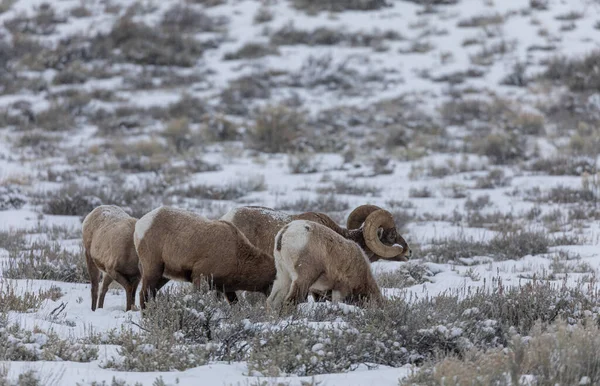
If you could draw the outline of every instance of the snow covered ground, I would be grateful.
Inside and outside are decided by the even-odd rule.
[[[312,209],[327,212],[342,225],[351,209],[369,202],[391,210],[415,252],[413,264],[426,270],[426,278],[400,287],[382,287],[383,293],[410,301],[492,288],[500,280],[504,288],[539,281],[596,291],[600,257],[600,173],[600,135],[597,115],[599,88],[554,84],[544,74],[550,62],[559,57],[580,58],[599,48],[600,3],[596,1],[459,0],[454,4],[423,6],[430,1],[389,0],[389,6],[367,11],[306,12],[293,6],[319,2],[282,0],[204,1],[55,1],[1,1],[0,73],[4,78],[0,105],[0,292],[39,293],[58,286],[63,296],[43,300],[35,309],[4,309],[9,323],[33,334],[54,334],[70,343],[122,329],[139,331],[140,311],[124,312],[124,291],[117,285],[107,293],[106,308],[91,312],[88,285],[84,280],[46,280],[14,270],[15,263],[30,253],[60,267],[60,253],[82,260],[80,230],[82,217],[98,202],[120,204],[138,216],[161,204],[187,207],[215,219],[237,205],[262,205],[292,212]],[[23,373],[34,369],[42,384],[55,385],[134,383],[196,385],[305,385],[395,385],[418,368],[409,363],[398,367],[360,363],[352,371],[310,376],[253,374],[245,362],[215,362],[181,371],[156,372],[118,371],[106,364],[119,357],[118,344],[99,342],[97,356],[90,361],[26,360],[1,361],[8,380],[15,381]],[[165,52],[154,35],[128,36],[144,24],[167,32],[165,17],[177,3],[186,8],[173,13],[177,31],[204,43],[187,67],[152,63],[154,57],[174,58],[190,47]],[[504,237],[515,237],[520,232],[545,239],[541,249],[519,240],[521,255],[506,255],[488,245]],[[293,130],[276,145],[260,138],[261,112],[268,111],[278,131]],[[235,60],[224,60],[251,42],[272,49],[268,54],[247,54]],[[377,276],[403,269],[406,263],[376,262],[371,266]],[[506,85],[509,74],[528,80],[522,86]],[[202,13],[184,27],[190,10]],[[113,27],[124,20],[133,23],[118,31]],[[191,105],[172,107],[190,97]],[[472,250],[452,249],[461,242]],[[298,126],[292,113],[302,111]],[[79,266],[70,266],[76,274],[83,272]],[[201,21],[212,27],[194,28]],[[261,11],[269,16],[257,23]],[[583,75],[585,85],[595,81]]]

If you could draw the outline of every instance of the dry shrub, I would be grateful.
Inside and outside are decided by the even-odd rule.
[[[363,183],[359,183],[353,180],[335,179],[330,186],[317,189],[317,192],[323,194],[331,193],[340,194],[354,195],[366,197],[375,197],[380,196],[380,187],[371,183],[367,182]]]
[[[266,6],[264,5],[259,8],[258,9],[254,16],[253,20],[255,24],[259,24],[268,22],[272,20],[273,18],[273,12]]]
[[[5,21],[4,26],[12,33],[19,33],[45,35],[49,35],[55,32],[57,24],[66,23],[66,18],[58,16],[50,3],[43,2],[36,9],[36,13],[32,16],[28,16],[22,13],[11,19]]]
[[[509,186],[511,181],[511,178],[505,177],[504,169],[494,169],[489,171],[487,175],[483,177],[478,177],[476,180],[475,188],[480,189],[494,189]]]
[[[546,173],[552,175],[565,175],[580,176],[584,173],[594,174],[597,169],[595,160],[590,157],[585,157],[578,156],[574,157],[561,155],[557,155],[547,158],[539,158],[526,165],[527,170]]]
[[[493,133],[488,135],[484,138],[475,142],[473,145],[475,151],[481,155],[489,157],[493,164],[500,165],[511,164],[524,159],[527,157],[527,139],[517,133],[510,133]]]
[[[199,11],[192,7],[176,4],[165,12],[161,21],[161,27],[167,31],[174,33],[187,33],[210,32],[215,32],[219,30],[226,21],[226,20],[213,18],[207,15],[203,12]]]
[[[203,122],[203,131],[210,141],[231,141],[239,139],[240,135],[239,129],[239,125],[232,121],[222,114],[209,114]]]
[[[467,19],[464,19],[458,22],[457,26],[463,28],[487,27],[491,25],[503,24],[505,20],[503,16],[497,13],[495,14],[487,14],[476,15]]]
[[[596,50],[587,54],[581,58],[577,58],[557,57],[549,61],[546,71],[540,77],[558,84],[565,85],[575,92],[596,92],[600,90],[600,75],[596,69],[600,61],[600,51]]]
[[[403,288],[424,283],[432,281],[429,279],[434,275],[430,268],[426,265],[417,263],[408,263],[393,271],[387,271],[375,273],[374,276],[379,286],[386,288]]]
[[[221,101],[221,105],[224,111],[229,114],[245,116],[249,114],[251,110],[251,104],[253,100],[260,99],[268,99],[271,95],[272,82],[268,73],[264,72],[247,75],[240,77],[229,82],[228,87],[221,91],[220,97]]]
[[[271,45],[307,45],[311,46],[318,45],[329,45],[333,46],[342,44],[354,47],[380,47],[385,40],[402,40],[402,36],[394,30],[365,32],[350,33],[343,30],[324,27],[319,27],[311,31],[297,28],[293,23],[289,23],[276,31],[274,31],[270,38]]]
[[[461,236],[434,241],[432,246],[425,250],[424,253],[429,259],[435,262],[442,263],[461,258],[468,258],[476,256],[491,256],[498,260],[517,259],[527,255],[534,255],[546,253],[553,242],[551,238],[544,232],[540,231],[531,231],[522,230],[499,233],[488,241],[479,241]]]
[[[486,351],[476,350],[470,352],[462,358],[453,356],[444,358],[439,362],[430,364],[411,377],[401,382],[401,385],[512,385],[521,384],[525,377],[531,377],[534,385],[578,385],[597,384],[600,380],[600,331],[597,324],[592,319],[570,327],[563,319],[546,328],[537,323],[529,337],[513,336],[507,349]]]
[[[19,209],[24,206],[27,201],[27,197],[24,195],[19,187],[14,185],[7,185],[3,186],[0,186],[0,211],[4,210],[15,209]],[[0,243],[2,239],[0,236]]]
[[[108,35],[98,37],[92,47],[95,51],[96,55],[105,58],[114,58],[131,62],[142,65],[167,65],[189,67],[194,65],[203,52],[204,48],[200,42],[183,34],[170,31],[165,31],[151,27],[143,23],[133,21],[131,17],[125,16],[117,21]]]
[[[278,49],[270,46],[266,44],[258,43],[254,43],[250,42],[245,44],[236,51],[227,53],[224,56],[224,60],[254,59],[255,59],[270,55],[278,55],[279,53]]]
[[[87,283],[89,279],[82,248],[75,252],[63,248],[58,242],[35,242],[27,251],[17,251],[10,253],[8,263],[3,272],[6,278],[21,279],[50,280],[77,283]]]
[[[252,192],[261,191],[266,190],[266,186],[264,176],[263,175],[241,179],[221,185],[213,185],[199,184],[195,185],[189,184],[171,189],[169,192],[170,194],[184,197],[200,199],[223,200],[236,200]]]
[[[303,197],[291,202],[280,203],[275,209],[282,210],[286,210],[296,212],[302,212],[315,211],[328,213],[329,212],[339,212],[347,210],[349,207],[349,203],[344,200],[340,200],[333,194],[326,195],[320,195],[315,199],[311,199]]]
[[[23,312],[30,312],[33,310],[37,310],[43,301],[47,299],[54,301],[60,298],[62,294],[60,287],[53,286],[45,290],[40,289],[36,292],[28,291],[17,291],[13,282],[3,282],[0,278],[0,312],[12,311]]]
[[[44,130],[55,132],[60,131],[67,131],[73,129],[75,126],[75,122],[71,113],[62,105],[54,102],[49,108],[38,113],[35,118],[36,121],[36,125]]]
[[[192,136],[188,120],[185,118],[180,118],[169,121],[163,131],[162,134],[169,142],[175,149],[176,151],[180,153],[189,149],[193,145]]]
[[[568,146],[568,148],[573,155],[585,155],[591,157],[596,157],[600,148],[600,127],[597,122],[591,123],[579,122],[574,133],[571,136]]]
[[[264,152],[271,153],[285,152],[296,149],[296,145],[295,141],[300,138],[305,130],[305,113],[301,111],[287,107],[283,105],[270,105],[260,109],[256,113],[255,120],[250,130],[249,134],[248,143],[251,147]]]
[[[317,13],[322,11],[329,12],[341,12],[349,10],[357,10],[364,11],[381,9],[390,5],[387,0],[348,0],[344,1],[334,0],[292,0],[293,6],[298,9],[303,10],[309,13]]]

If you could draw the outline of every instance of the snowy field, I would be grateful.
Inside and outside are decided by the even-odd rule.
[[[597,275],[600,261],[600,2],[592,0],[373,0],[323,1],[301,0],[76,1],[1,0],[0,11],[0,385],[326,385],[471,384],[462,374],[469,373],[482,384],[492,384],[490,367],[499,374],[494,384],[600,384],[600,355],[588,354],[589,366],[558,343],[579,342],[592,353],[600,352],[594,328],[600,309]],[[320,210],[344,226],[348,214],[359,205],[375,204],[390,211],[414,253],[408,263],[377,261],[371,268],[389,304],[381,309],[359,309],[352,306],[309,302],[282,316],[267,312],[262,294],[247,294],[233,307],[183,283],[170,283],[144,319],[137,310],[125,312],[125,290],[113,283],[103,309],[90,310],[90,288],[81,241],[81,219],[99,204],[117,204],[137,218],[162,204],[185,208],[216,219],[238,205],[261,205],[293,213]],[[548,349],[548,356],[574,370],[567,371],[550,360],[543,375],[532,356],[513,366],[519,351]]]

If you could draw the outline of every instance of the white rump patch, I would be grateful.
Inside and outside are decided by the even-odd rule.
[[[305,228],[313,226],[310,221],[304,220],[296,220],[289,223],[288,229],[286,231],[283,236],[282,243],[282,249],[292,250],[300,252],[308,245],[309,239],[309,231]]]
[[[152,225],[155,217],[162,208],[160,207],[153,210],[145,215],[136,222],[135,227],[135,237],[138,241],[138,242],[142,240],[145,234]]]

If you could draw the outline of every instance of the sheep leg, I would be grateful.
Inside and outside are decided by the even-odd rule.
[[[170,279],[163,277],[161,277],[156,287],[156,292],[157,292],[165,285],[170,281]],[[156,296],[156,295],[157,294],[153,295]]]
[[[267,299],[267,307],[272,310],[280,309],[283,301],[288,293],[289,292],[292,280],[288,272],[283,269],[280,265],[279,261],[277,259],[276,262],[277,273],[276,278],[273,284],[273,287],[271,292]]]
[[[324,291],[326,292],[318,291],[311,291],[311,293],[316,303],[317,302],[324,302],[332,299],[332,292],[330,291]]]
[[[150,301],[150,296],[155,297],[157,290],[156,290],[158,283],[159,279],[143,277],[142,282],[142,286],[141,291],[139,296],[140,300],[140,307],[142,310],[146,308],[146,302]]]
[[[126,311],[128,311],[132,310],[135,305],[135,294],[137,290],[138,286],[140,282],[140,278],[136,277],[133,281],[130,288],[130,291],[127,292],[127,302]]]
[[[297,262],[295,265],[294,269],[296,273],[295,277],[292,281],[291,288],[285,301],[294,305],[306,301],[311,286],[317,282],[323,273],[323,270],[317,267]]]
[[[164,270],[164,265],[162,265],[158,267],[152,267],[154,269],[150,269],[151,267],[144,267],[143,272],[142,284],[142,288],[140,294],[140,308],[143,310],[146,306],[146,302],[149,301],[151,295],[154,299],[158,290],[168,282],[168,279],[162,277]]]
[[[133,303],[133,301],[130,297],[131,294],[133,289],[132,282],[129,278],[116,271],[111,272],[112,277],[113,275],[114,280],[118,282],[125,289],[126,295],[126,311],[132,310],[131,309],[131,307]]]
[[[88,250],[86,248],[85,252],[87,267],[90,278],[91,286],[91,307],[92,311],[96,310],[97,301],[98,297],[98,289],[100,277],[100,271],[94,262]]]
[[[316,271],[313,269],[301,269],[297,276],[295,280],[292,281],[291,287],[286,299],[286,302],[295,305],[299,303],[305,302],[308,296],[309,290],[311,285],[315,283],[321,273]]]
[[[231,291],[229,292],[225,292],[225,296],[227,300],[230,304],[234,304],[238,302],[238,298],[236,293],[235,291]]]
[[[193,284],[198,289],[202,288],[202,285],[204,281],[208,283],[208,287],[212,292],[212,290],[216,291],[217,299],[221,300],[224,296],[229,304],[234,304],[238,302],[237,294],[233,291],[226,291],[224,287],[220,282],[218,278],[216,280],[212,274],[210,278],[200,274],[196,274],[198,275],[194,275]]]
[[[226,291],[225,292],[223,288],[216,287],[217,288],[213,287],[211,289],[216,291],[216,298],[219,300],[223,300],[221,299],[225,298],[229,304],[234,304],[238,302],[238,298],[236,293],[234,292],[236,291]]]
[[[292,281],[291,287],[289,292],[286,298],[286,303],[291,303],[289,304],[295,305],[306,301],[308,294],[310,285],[307,280],[297,280]]]
[[[105,296],[108,290],[109,286],[113,281],[113,279],[109,274],[105,273],[103,276],[102,282],[102,286],[98,300],[98,308],[103,308],[105,299]]]
[[[149,297],[152,296],[153,299],[155,299],[158,292],[162,287],[170,281],[170,279],[162,277],[161,277],[157,280],[149,281],[145,292],[142,284],[142,291],[144,291],[144,297],[143,297],[145,302],[149,301]],[[140,302],[141,307],[145,307],[145,304],[142,306],[142,303]],[[141,296],[140,300],[143,298]]]
[[[343,302],[346,297],[346,295],[343,291],[339,290],[333,290],[332,293],[332,301],[335,302]]]

